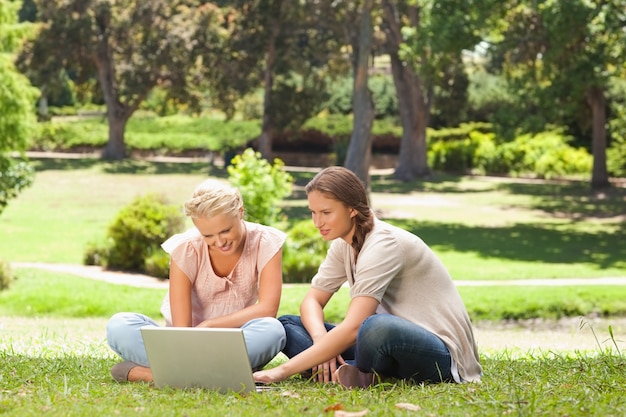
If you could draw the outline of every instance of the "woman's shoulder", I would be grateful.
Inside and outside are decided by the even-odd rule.
[[[286,238],[286,233],[285,233],[274,227],[252,222],[245,221],[246,229],[248,234],[248,238],[253,241],[260,240],[277,240],[282,243]]]
[[[398,245],[411,244],[422,241],[420,237],[410,231],[394,225],[385,221],[379,219],[375,219],[374,227],[365,240],[370,240],[370,243],[375,243],[383,241],[392,241],[397,243]]]
[[[202,244],[203,240],[202,236],[198,230],[194,227],[182,233],[175,234],[165,241],[161,246],[166,252],[171,254],[175,249],[183,245],[189,246],[193,246],[197,244]]]

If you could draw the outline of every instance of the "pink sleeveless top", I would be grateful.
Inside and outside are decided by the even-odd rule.
[[[196,326],[202,321],[235,312],[258,302],[258,290],[260,275],[264,267],[283,245],[286,237],[285,233],[271,227],[249,222],[244,222],[247,232],[243,251],[239,260],[229,275],[225,277],[216,275],[211,265],[208,247],[203,238],[196,228],[191,229],[184,233],[174,235],[162,244],[163,248],[177,264],[192,282],[192,326]],[[168,326],[172,326],[169,291],[162,302],[161,312]]]

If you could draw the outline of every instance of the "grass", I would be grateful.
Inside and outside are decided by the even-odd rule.
[[[40,416],[131,415],[158,416],[339,415],[343,412],[366,412],[368,416],[444,415],[449,416],[538,416],[621,416],[625,407],[626,366],[620,334],[600,337],[593,352],[579,350],[514,353],[508,350],[480,352],[485,375],[482,384],[413,385],[389,382],[364,391],[350,391],[293,378],[279,384],[277,391],[246,395],[222,395],[202,390],[158,390],[144,384],[116,384],[110,379],[109,368],[118,360],[104,342],[104,324],[111,313],[124,310],[142,311],[156,318],[164,290],[127,287],[31,269],[18,269],[11,289],[0,293],[0,364],[0,414],[10,416]],[[626,255],[623,209],[626,193],[620,188],[605,196],[591,196],[578,183],[538,183],[501,179],[440,176],[432,182],[395,183],[387,176],[373,176],[372,202],[384,217],[419,234],[437,251],[456,279],[467,281],[561,277],[566,278],[624,276]],[[85,244],[101,237],[117,211],[137,195],[152,191],[164,191],[175,204],[183,201],[196,184],[209,174],[224,177],[224,171],[206,164],[173,164],[130,161],[114,165],[95,160],[39,160],[35,184],[14,200],[0,217],[0,254],[8,261],[81,263]],[[583,310],[609,315],[626,315],[620,286],[513,287],[502,285],[479,287],[459,285],[459,290],[474,319],[576,316]],[[280,314],[295,312],[307,286],[285,286]],[[307,217],[301,189],[297,186],[293,197],[284,206],[291,220]],[[329,307],[330,317],[340,319],[348,296],[342,291]],[[313,174],[294,173],[299,187]],[[407,403],[419,409],[413,412],[398,407]]]
[[[139,288],[91,280],[59,273],[43,271],[36,269],[20,269],[15,272],[17,277],[9,290],[0,292],[0,316],[38,317],[107,318],[119,311],[138,311],[153,317],[160,317],[159,308],[166,291],[162,289]],[[614,286],[561,286],[547,290],[547,286],[524,286],[521,292],[519,286],[461,286],[459,291],[473,321],[525,320],[534,318],[555,319],[590,315],[611,316],[626,316],[626,300]],[[308,289],[308,285],[285,285],[279,314],[298,314],[300,301]],[[327,320],[336,323],[342,321],[349,302],[349,291],[345,288],[332,298],[325,310]],[[96,299],[92,294],[99,294]]]
[[[579,183],[520,184],[512,180],[440,176],[437,180],[426,182],[398,183],[385,176],[375,175],[373,179],[372,203],[381,216],[417,233],[437,252],[457,280],[489,279],[564,278],[622,276],[626,273],[626,229],[622,218],[626,189],[618,188],[603,198],[591,196]],[[185,164],[130,161],[118,164],[109,164],[93,159],[71,160],[42,160],[37,161],[36,182],[8,206],[0,217],[0,252],[3,258],[12,262],[28,262],[82,263],[83,253],[88,242],[104,238],[108,225],[120,209],[138,195],[150,192],[163,192],[173,204],[182,204],[197,184],[208,175],[225,177],[224,170],[201,163]],[[293,172],[297,182],[294,194],[285,204],[284,211],[292,222],[309,217],[301,187],[314,174]],[[566,203],[556,203],[561,198]]]
[[[180,390],[154,389],[145,384],[118,384],[112,382],[108,373],[110,368],[117,360],[100,345],[63,342],[63,350],[54,350],[44,338],[31,340],[39,352],[33,356],[8,347],[0,351],[0,360],[3,365],[0,369],[0,413],[7,416],[83,416],[87,415],[194,416],[304,416],[341,415],[339,411],[367,413],[347,415],[390,416],[423,415],[428,416],[497,416],[506,415],[529,416],[621,416],[626,405],[623,388],[626,383],[626,360],[618,355],[601,352],[595,355],[549,353],[512,359],[506,352],[482,359],[485,374],[481,384],[464,384],[414,385],[391,381],[367,390],[348,391],[332,385],[320,385],[295,377],[277,385],[278,390],[246,395],[223,395],[199,389]],[[399,408],[408,404],[418,411],[409,411]]]

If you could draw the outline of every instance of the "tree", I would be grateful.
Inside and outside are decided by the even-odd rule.
[[[96,77],[105,99],[109,131],[108,143],[102,153],[104,159],[118,160],[126,157],[126,147],[124,138],[126,123],[155,86],[166,88],[172,99],[187,103],[194,109],[199,108],[199,96],[192,91],[199,81],[190,78],[197,73],[198,53],[204,53],[212,47],[211,39],[206,39],[207,27],[213,29],[223,22],[218,7],[192,0],[169,1],[165,0],[142,1],[138,0],[37,0],[38,15],[42,28],[37,37],[24,50],[24,64],[35,76],[42,86],[51,74],[57,74],[63,69],[73,71],[77,76],[77,84],[83,84]],[[204,32],[205,44],[198,45],[196,36],[200,27]],[[213,37],[219,37],[219,31],[213,30]]]
[[[398,162],[394,174],[396,178],[405,181],[430,175],[427,157],[426,129],[430,123],[431,110],[434,103],[434,92],[436,87],[446,90],[451,90],[451,81],[457,76],[463,50],[473,48],[480,40],[480,31],[488,14],[492,13],[498,1],[467,1],[445,0],[401,1],[383,0],[383,29],[386,35],[386,50],[391,59],[392,73],[397,93],[403,132],[400,146]]]
[[[5,0],[0,0],[0,107],[2,114],[0,121],[0,213],[4,210],[10,199],[16,197],[18,193],[32,182],[33,170],[24,157],[24,152],[28,145],[29,136],[36,123],[34,107],[38,93],[25,76],[19,73],[13,63],[15,57],[14,52],[28,31],[30,26],[23,24],[17,24],[18,11],[22,3]],[[15,152],[19,153],[20,157],[14,157]]]
[[[346,156],[345,167],[353,171],[364,183],[368,190],[370,185],[369,170],[371,155],[372,135],[371,131],[375,114],[374,104],[371,90],[368,85],[370,62],[370,58],[373,47],[373,34],[372,11],[374,4],[374,0],[365,0],[362,5],[354,22],[348,25],[350,43],[352,50],[353,84],[353,130]]]
[[[573,113],[584,104],[591,116],[593,166],[591,184],[592,190],[601,190],[610,186],[606,161],[607,132],[606,97],[612,78],[623,78],[626,72],[624,65],[624,55],[626,48],[626,0],[595,1],[571,0],[538,1],[523,2],[515,7],[509,7],[503,22],[502,40],[495,48],[506,52],[500,54],[504,59],[504,68],[510,79],[537,92],[543,100],[543,108],[557,120],[559,111]]]
[[[319,105],[328,97],[326,85],[335,70],[340,49],[335,35],[329,27],[327,14],[320,12],[323,5],[314,0],[301,1],[271,0],[242,0],[231,2],[219,2],[230,7],[232,28],[223,49],[223,57],[213,65],[204,67],[204,77],[212,94],[218,98],[214,103],[231,118],[236,100],[261,88],[263,92],[263,104],[261,132],[258,139],[258,148],[264,158],[271,160],[273,138],[278,131],[287,129],[296,130],[319,109]]]

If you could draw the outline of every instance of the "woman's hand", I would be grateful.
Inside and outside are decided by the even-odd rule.
[[[266,384],[280,382],[284,380],[289,376],[283,370],[281,366],[265,370],[258,371],[253,373],[253,378],[255,382]]]
[[[319,382],[326,383],[330,382],[334,382],[335,372],[338,367],[339,366],[345,363],[344,359],[340,355],[324,363],[318,365],[312,369],[313,380]]]

